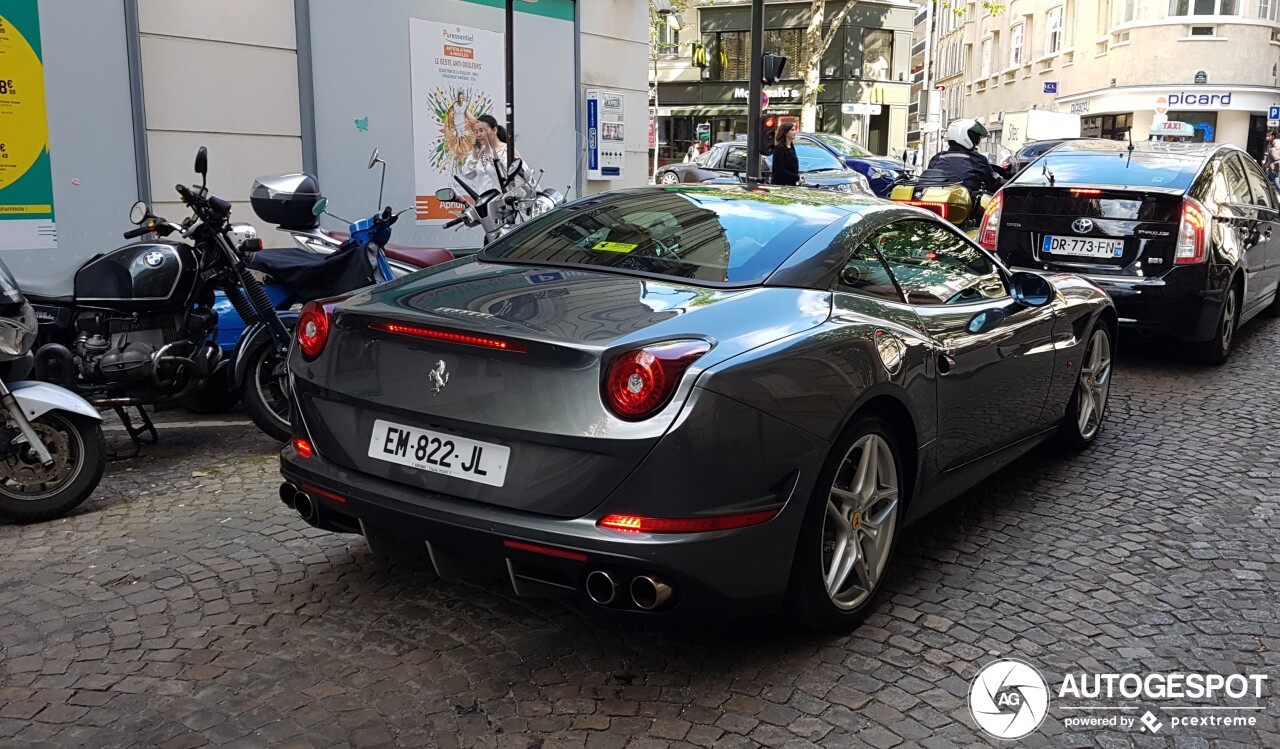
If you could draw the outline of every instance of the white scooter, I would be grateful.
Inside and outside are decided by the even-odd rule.
[[[3,423],[0,427],[0,518],[18,522],[33,522],[56,518],[72,510],[91,495],[103,475],[107,454],[101,428],[101,415],[86,399],[62,387],[44,382],[22,380],[32,369],[31,349],[37,334],[37,318],[6,265],[0,260],[0,405],[3,411]]]

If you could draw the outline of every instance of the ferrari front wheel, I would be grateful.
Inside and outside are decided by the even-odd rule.
[[[791,617],[806,626],[820,631],[844,631],[858,625],[870,611],[883,582],[896,540],[905,498],[901,455],[892,427],[880,417],[867,417],[854,423],[832,453],[812,497],[802,528],[793,564],[788,604]]]

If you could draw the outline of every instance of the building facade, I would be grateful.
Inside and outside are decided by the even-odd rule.
[[[956,13],[939,10],[935,47],[935,83],[943,87],[944,119],[960,116],[980,118],[993,133],[993,149],[1001,138],[1005,113],[1036,109],[1080,114],[1083,136],[1146,139],[1150,125],[1162,118],[1192,123],[1200,140],[1236,144],[1260,159],[1266,144],[1268,107],[1280,104],[1280,0],[1011,0],[999,14],[971,1]]]
[[[457,57],[471,66],[483,55],[488,79],[473,87],[501,123],[506,119],[499,97],[505,94],[503,3],[492,0],[401,0],[355,4],[342,0],[125,0],[89,4],[70,0],[6,0],[0,3],[0,18],[22,10],[26,29],[38,28],[47,128],[47,157],[40,162],[50,179],[53,218],[28,238],[17,231],[0,232],[0,255],[18,274],[67,272],[94,254],[119,246],[131,203],[142,198],[152,204],[156,213],[177,220],[187,215],[172,186],[193,181],[192,160],[199,145],[209,148],[209,188],[233,203],[233,220],[254,223],[269,243],[281,240],[252,211],[248,197],[256,177],[302,170],[317,173],[332,212],[353,220],[373,210],[379,187],[378,172],[366,168],[375,147],[387,163],[385,201],[398,209],[411,207],[451,181],[449,172],[432,173],[435,141],[447,133],[430,118],[449,108],[432,105],[414,84],[422,63],[438,63],[441,26],[458,34]],[[515,3],[516,148],[535,168],[547,170],[543,183],[575,195],[647,182],[648,0],[543,0]],[[616,127],[619,179],[590,179],[585,96],[589,89],[607,89],[623,102],[626,127]],[[443,223],[407,214],[394,227],[397,244],[472,248],[481,242],[480,233],[441,228]],[[428,90],[458,88],[463,78],[427,80]],[[414,27],[438,30],[415,51]],[[345,230],[345,224],[325,216],[325,227]]]
[[[651,58],[656,89],[656,140],[660,164],[682,159],[702,128],[712,143],[732,139],[746,132],[750,61],[750,4],[720,0],[684,12],[684,27],[677,33],[662,24]],[[840,25],[822,60],[822,89],[818,95],[817,130],[849,136],[874,153],[899,155],[907,142],[908,108],[911,102],[910,58],[915,7],[909,3],[860,0]],[[788,57],[782,81],[765,87],[769,114],[799,118],[801,108],[803,35],[809,19],[810,2],[768,2],[765,11],[765,49]]]

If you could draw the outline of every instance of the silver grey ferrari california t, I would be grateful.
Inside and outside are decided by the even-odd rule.
[[[689,186],[646,188],[593,195],[540,216],[471,257],[437,266],[332,303],[313,303],[303,310],[290,360],[295,440],[282,452],[282,500],[318,528],[365,535],[372,549],[420,549],[442,577],[501,574],[519,595],[580,594],[602,606],[639,612],[789,613],[807,626],[837,630],[861,621],[882,586],[895,543],[908,525],[1049,437],[1079,449],[1097,437],[1107,408],[1117,318],[1107,294],[1080,276],[1014,273],[934,213],[868,198],[800,189]]]

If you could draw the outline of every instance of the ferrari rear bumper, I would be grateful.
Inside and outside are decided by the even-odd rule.
[[[795,476],[786,490],[785,499],[774,518],[754,526],[722,531],[666,534],[625,532],[598,527],[598,516],[571,519],[555,518],[484,505],[349,471],[316,455],[302,459],[291,445],[281,453],[281,470],[286,482],[280,493],[286,504],[300,491],[314,508],[307,521],[329,531],[363,534],[376,553],[392,545],[422,551],[441,578],[501,576],[507,578],[518,596],[580,596],[618,610],[661,614],[739,616],[771,613],[780,606],[787,588],[796,541],[806,502],[794,501],[796,493],[808,497],[808,484]],[[638,605],[630,590],[638,577],[669,586],[669,595],[653,606]],[[587,593],[587,577],[597,572],[592,582],[599,584],[607,577],[617,592],[611,599]]]

